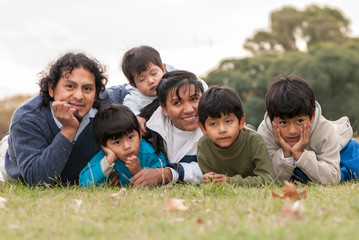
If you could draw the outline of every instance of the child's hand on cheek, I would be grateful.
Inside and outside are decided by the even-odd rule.
[[[109,148],[105,146],[101,145],[102,150],[103,150],[106,155],[106,159],[108,164],[111,165],[117,160],[117,157],[115,153]]]
[[[128,158],[125,161],[125,165],[129,170],[130,172],[133,176],[143,169],[141,168],[140,163],[140,162],[137,156],[132,156]]]
[[[287,158],[291,156],[292,156],[292,147],[285,141],[281,135],[280,128],[279,128],[277,123],[273,122],[272,123],[272,129],[275,139],[276,144],[281,148],[282,148],[284,157]]]
[[[300,137],[299,141],[292,147],[293,158],[294,157],[296,161],[299,160],[299,159],[305,148],[308,144],[310,139],[311,133],[311,124],[309,123],[306,124],[305,123],[301,130]]]

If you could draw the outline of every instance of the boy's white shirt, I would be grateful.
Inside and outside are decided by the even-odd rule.
[[[189,155],[197,155],[197,146],[199,138],[203,135],[199,127],[193,131],[187,131],[181,130],[175,127],[172,122],[169,118],[164,116],[161,107],[159,107],[153,114],[147,123],[147,127],[161,135],[164,140],[166,144],[166,148],[168,157],[170,163],[178,163],[184,156]],[[192,162],[190,163],[180,163],[184,170],[184,181],[200,184],[202,177],[202,173],[199,167],[197,162]],[[179,176],[178,172],[171,168],[168,168],[171,170],[173,177],[172,182],[177,182]]]
[[[123,104],[124,105],[130,109],[136,116],[140,114],[140,112],[144,107],[153,102],[157,97],[158,96],[150,97],[146,96],[141,93],[138,89],[134,87],[129,84],[127,84],[126,87],[125,87],[128,92],[124,99]]]
[[[125,97],[123,103],[123,105],[127,107],[137,116],[139,115],[141,110],[146,106],[151,103],[157,98],[157,96],[151,97],[146,96],[141,93],[137,88],[132,86],[132,85],[127,83],[125,87],[128,92],[128,93]],[[166,68],[166,71],[169,72],[176,70],[172,65],[165,64]]]
[[[348,118],[347,117],[343,117],[336,121],[330,121],[324,118],[321,114],[321,106],[316,101],[316,108],[314,120],[311,126],[311,136],[309,142],[301,156],[301,158],[293,165],[289,159],[284,159],[283,155],[283,151],[275,142],[275,138],[272,131],[272,126],[269,118],[266,113],[262,122],[258,128],[258,133],[262,136],[266,143],[268,151],[272,160],[274,171],[277,177],[281,181],[288,180],[292,177],[295,167],[299,167],[313,182],[326,185],[327,184],[339,184],[341,177],[339,166],[340,164],[340,152],[352,137],[353,131]]]

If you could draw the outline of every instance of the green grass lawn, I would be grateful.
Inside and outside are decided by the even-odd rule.
[[[308,189],[308,198],[300,200],[300,213],[303,219],[285,220],[281,217],[281,210],[285,200],[272,198],[272,190],[282,196],[284,187],[244,188],[236,188],[228,185],[224,186],[206,185],[195,186],[191,185],[179,185],[168,188],[129,188],[124,191],[119,188],[111,187],[83,189],[78,187],[30,188],[18,183],[0,184],[0,197],[6,199],[5,207],[0,207],[0,239],[160,239],[274,239],[357,239],[359,219],[359,184],[353,183],[347,183],[334,186],[298,185],[298,191]],[[172,198],[182,199],[185,206],[190,208],[186,211],[166,211],[167,200]],[[295,200],[290,200],[293,205]]]

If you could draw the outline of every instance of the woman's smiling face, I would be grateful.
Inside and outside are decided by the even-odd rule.
[[[172,89],[168,94],[166,100],[166,106],[161,105],[163,112],[165,116],[170,118],[175,126],[180,129],[187,131],[191,131],[195,130],[198,126],[198,103],[201,95],[203,95],[198,91],[194,91],[196,90],[194,85],[190,84],[191,85],[186,85],[181,87],[178,92],[178,97],[176,93],[177,88]]]

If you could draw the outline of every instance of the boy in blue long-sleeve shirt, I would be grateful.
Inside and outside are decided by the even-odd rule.
[[[87,187],[94,185],[98,186],[104,184],[113,168],[118,175],[121,185],[129,185],[129,179],[143,168],[153,168],[164,167],[166,164],[166,160],[162,152],[156,153],[151,144],[145,140],[141,140],[141,136],[140,127],[137,119],[130,109],[120,104],[112,104],[100,110],[96,115],[94,119],[94,133],[96,141],[101,145],[102,150],[98,152],[81,172],[79,177],[80,181],[80,186]]]

